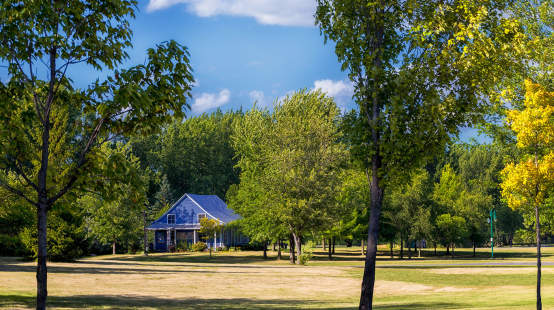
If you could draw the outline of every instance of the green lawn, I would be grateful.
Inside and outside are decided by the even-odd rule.
[[[358,248],[338,248],[334,261],[329,261],[321,249],[316,250],[314,258],[308,266],[292,266],[285,260],[278,261],[274,258],[263,260],[260,252],[221,252],[211,259],[204,253],[155,254],[147,257],[140,255],[124,255],[91,257],[72,263],[49,263],[49,307],[68,309],[90,308],[109,309],[280,309],[300,308],[356,309],[360,289],[363,261]],[[496,250],[497,258],[488,260],[489,249],[479,249],[477,258],[473,260],[471,249],[456,250],[456,258],[430,257],[400,260],[382,256],[377,265],[375,300],[376,309],[534,309],[535,280],[534,253],[534,248],[501,248]],[[13,258],[0,258],[0,308],[32,308],[34,304],[35,283],[33,262],[26,262]],[[554,309],[554,266],[543,266],[543,309]],[[546,262],[554,262],[554,248],[544,248]],[[432,251],[423,254],[431,255]]]

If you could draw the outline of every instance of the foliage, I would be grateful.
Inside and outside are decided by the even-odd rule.
[[[145,183],[142,177],[140,167],[137,158],[133,156],[128,145],[119,144],[112,147],[107,146],[103,149],[106,153],[106,157],[117,157],[119,161],[119,167],[126,167],[126,171],[121,174],[127,176],[125,181],[111,186],[114,190],[109,200],[102,196],[91,194],[84,195],[77,200],[77,203],[83,206],[87,224],[86,226],[89,236],[100,242],[113,244],[120,243],[128,248],[128,250],[136,250],[140,242],[143,225],[142,211],[146,203],[145,190]]]
[[[513,110],[508,113],[508,122],[517,135],[517,146],[527,153],[518,164],[510,163],[503,170],[502,194],[510,207],[516,209],[521,208],[528,212],[532,208],[537,208],[543,205],[554,184],[554,92],[549,92],[537,84],[526,80],[526,88],[525,109],[521,111]]]
[[[128,57],[126,49],[130,47],[132,33],[128,19],[134,18],[137,2],[133,0],[117,0],[106,2],[78,1],[23,2],[10,0],[0,3],[0,60],[6,70],[0,85],[0,171],[0,186],[19,196],[37,209],[38,264],[37,273],[37,310],[46,308],[47,286],[47,213],[68,194],[75,195],[84,190],[100,190],[107,196],[113,191],[103,183],[103,178],[117,178],[123,170],[115,162],[105,162],[101,148],[108,142],[126,135],[150,134],[175,118],[182,118],[189,107],[187,101],[193,81],[187,48],[174,41],[164,42],[148,49],[144,63],[126,69],[121,66]],[[107,70],[107,79],[91,81],[83,88],[76,87],[70,74],[74,66],[80,64],[96,70]],[[10,184],[9,173],[17,174],[16,184]]]
[[[235,126],[232,138],[233,145],[239,158],[237,166],[241,168],[240,183],[229,198],[230,206],[243,217],[242,222],[246,233],[257,238],[268,240],[281,236],[286,232],[294,237],[298,254],[301,255],[301,238],[304,233],[319,230],[330,225],[338,209],[335,200],[334,190],[339,181],[339,168],[344,159],[343,145],[338,141],[340,136],[337,124],[339,111],[332,99],[317,91],[301,90],[276,103],[273,112],[255,109],[247,114]]]
[[[198,241],[191,246],[191,250],[197,252],[201,252],[208,248],[207,247],[206,243],[202,242],[203,241]]]
[[[437,216],[436,223],[437,228],[440,233],[440,239],[441,243],[445,246],[452,246],[462,241],[466,237],[468,232],[465,219],[461,217],[457,216],[452,216],[448,213]]]
[[[82,218],[76,211],[66,207],[57,209],[49,215],[50,220],[47,234],[48,258],[53,261],[70,261],[79,258],[87,249],[86,238],[86,234],[81,225]],[[35,226],[28,226],[21,231],[19,237],[27,253],[30,253],[31,257],[36,258],[38,253],[37,232]]]

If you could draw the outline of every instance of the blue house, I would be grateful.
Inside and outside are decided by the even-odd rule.
[[[216,195],[199,195],[186,193],[176,202],[171,207],[168,211],[150,225],[147,229],[155,232],[154,235],[153,251],[164,252],[181,243],[193,244],[202,240],[206,240],[208,246],[216,248],[224,246],[228,247],[248,243],[248,239],[244,236],[235,228],[231,228],[226,225],[240,218],[240,216],[236,214]],[[199,232],[200,226],[200,219],[207,218],[218,220],[224,227],[220,232],[214,236],[200,236]]]

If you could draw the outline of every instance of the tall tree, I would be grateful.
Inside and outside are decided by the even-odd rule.
[[[546,206],[545,201],[551,194],[554,188],[554,92],[548,91],[540,85],[528,80],[524,83],[526,88],[525,107],[522,111],[514,110],[508,112],[508,121],[512,130],[517,133],[517,146],[524,151],[525,155],[519,163],[509,163],[503,171],[504,180],[502,184],[502,193],[511,208],[521,208],[526,212],[534,212],[535,220],[537,255],[537,270],[536,305],[537,309],[542,309],[541,292],[541,241],[540,210]]]
[[[354,97],[359,106],[361,122],[365,123],[352,128],[359,132],[359,141],[366,145],[365,162],[371,173],[371,198],[367,253],[360,299],[360,309],[372,308],[379,223],[383,198],[387,182],[395,176],[418,166],[421,160],[431,154],[439,152],[450,136],[457,133],[458,125],[478,120],[482,106],[477,99],[479,93],[492,84],[495,67],[501,67],[502,63],[487,53],[488,49],[509,45],[508,40],[495,42],[490,38],[496,35],[498,20],[502,18],[503,1],[458,1],[446,2],[416,1],[318,0],[316,22],[325,38],[336,42],[335,51],[343,69],[348,70],[355,89]]]
[[[89,186],[102,187],[102,175],[111,173],[98,165],[102,160],[99,146],[124,134],[145,134],[154,131],[175,117],[182,117],[188,106],[186,101],[193,81],[187,50],[175,41],[165,42],[147,50],[146,63],[125,69],[119,67],[128,56],[126,51],[131,45],[131,33],[129,19],[134,17],[137,2],[133,0],[95,1],[8,1],[0,3],[0,61],[7,65],[7,78],[0,81],[0,155],[0,186],[20,196],[36,208],[37,216],[38,254],[37,271],[37,309],[45,309],[47,294],[47,214],[65,194]],[[73,65],[87,66],[98,70],[105,69],[108,76],[103,82],[98,79],[83,88],[76,87],[70,75]],[[9,172],[18,175],[18,184],[12,185],[5,180]]]
[[[238,213],[244,216],[246,220],[266,217],[266,221],[278,221],[292,235],[295,248],[299,257],[302,253],[302,238],[305,233],[318,230],[330,222],[336,209],[334,190],[339,181],[339,169],[344,160],[345,155],[342,144],[338,141],[339,137],[337,122],[339,112],[333,100],[318,91],[309,92],[302,90],[286,97],[282,102],[275,104],[273,112],[254,110],[246,114],[243,120],[236,125],[232,138],[234,147],[239,157],[238,165],[241,169],[241,181],[236,192],[249,191],[248,195],[253,199],[242,200],[244,204],[237,204],[233,206]]]

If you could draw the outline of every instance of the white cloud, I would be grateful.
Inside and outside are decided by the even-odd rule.
[[[203,93],[198,96],[195,100],[192,106],[192,111],[198,113],[202,113],[210,109],[216,108],[221,106],[229,102],[230,96],[230,92],[228,89],[224,89],[217,93]]]
[[[201,17],[208,17],[220,15],[225,15],[249,17],[255,18],[258,23],[270,25],[295,26],[313,26],[314,22],[313,15],[315,11],[315,7],[316,1],[310,0],[150,0],[147,7],[148,12],[164,9],[180,3],[186,4],[188,10],[193,13]]]
[[[253,90],[248,94],[252,103],[256,103],[256,106],[261,107],[265,107],[267,103],[266,104],[266,99],[263,91],[257,90]]]
[[[354,92],[354,88],[352,82],[347,80],[343,80],[335,81],[327,79],[315,81],[313,89],[319,89],[323,92],[335,99],[335,101],[342,111],[345,111],[348,104],[352,99]]]

